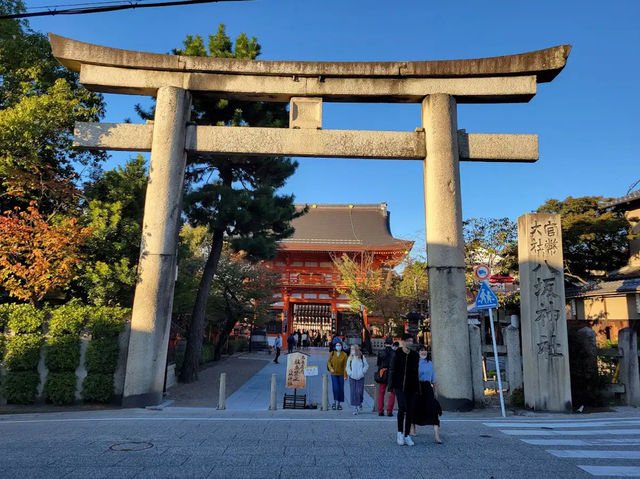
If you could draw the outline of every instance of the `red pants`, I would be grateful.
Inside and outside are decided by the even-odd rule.
[[[384,403],[385,393],[387,386],[386,384],[378,384],[378,412],[381,413],[384,411]],[[393,411],[395,400],[395,390],[392,390],[389,394],[389,399],[387,407],[387,412],[390,413]]]

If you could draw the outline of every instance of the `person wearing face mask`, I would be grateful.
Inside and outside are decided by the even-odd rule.
[[[368,364],[360,348],[356,345],[352,345],[350,355],[346,367],[347,375],[349,379],[350,395],[350,402],[354,410],[353,414],[358,415],[362,408],[363,397],[364,393],[364,377],[368,369]]]
[[[436,379],[430,353],[428,351],[425,346],[421,346],[419,352],[419,393],[415,417],[414,424],[422,426],[429,425],[433,425],[434,429],[434,439],[437,444],[442,444],[439,434],[439,417],[442,413],[440,406],[437,400],[436,385]]]
[[[327,367],[331,375],[333,397],[334,401],[332,405],[332,409],[343,410],[341,403],[344,402],[344,382],[347,377],[346,367],[347,361],[347,354],[343,350],[342,342],[337,342],[334,346],[334,350],[330,353],[329,358],[327,363]]]
[[[392,358],[397,347],[397,343],[394,343],[392,337],[387,337],[385,341],[385,348],[378,353],[377,358],[377,370],[375,378],[376,383],[378,383],[378,412],[379,416],[384,416],[384,405],[385,393],[388,386],[389,370]],[[387,416],[393,416],[393,409],[395,402],[395,392],[392,390],[389,395],[387,407]]]
[[[390,366],[388,386],[388,391],[395,390],[398,404],[397,427],[397,445],[404,445],[413,446],[414,443],[410,436],[411,427],[413,423],[413,415],[415,410],[419,387],[418,373],[419,365],[419,357],[414,348],[412,335],[404,334],[398,350],[396,350]]]

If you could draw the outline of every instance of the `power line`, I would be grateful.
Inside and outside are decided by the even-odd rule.
[[[81,14],[98,13],[131,9],[185,5],[238,1],[250,1],[248,0],[188,0],[184,1],[174,1],[151,3],[146,3],[130,2],[127,4],[80,8],[73,8],[60,10],[54,9],[45,11],[13,14],[9,15],[1,15],[0,20],[7,19],[15,19],[42,16],[65,15],[74,15]]]

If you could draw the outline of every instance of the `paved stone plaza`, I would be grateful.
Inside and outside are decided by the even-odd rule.
[[[640,477],[640,416],[635,409],[623,409],[619,412],[579,416],[561,415],[500,419],[494,410],[455,415],[445,413],[442,424],[443,445],[436,445],[428,428],[421,428],[414,447],[395,445],[395,419],[367,413],[354,418],[349,411],[286,411],[264,412],[218,411],[214,409],[170,407],[163,410],[127,409],[111,411],[17,415],[5,415],[0,418],[1,447],[0,464],[3,478],[120,478],[139,477],[256,478],[387,478],[391,477],[502,478],[535,478]]]

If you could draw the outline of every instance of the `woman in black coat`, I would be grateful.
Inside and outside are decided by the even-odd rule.
[[[418,377],[419,367],[419,357],[416,351],[412,350],[413,342],[413,337],[408,334],[404,334],[399,349],[396,351],[391,363],[389,371],[388,391],[395,390],[398,405],[397,426],[397,445],[415,445],[410,436],[410,432],[419,391],[419,381]]]

